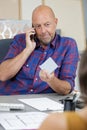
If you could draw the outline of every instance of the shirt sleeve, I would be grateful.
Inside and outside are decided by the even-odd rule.
[[[4,59],[4,61],[8,59],[14,58],[16,56],[25,48],[25,36],[23,35],[16,35],[13,39],[12,43],[10,45],[9,51],[8,52]]]
[[[75,87],[75,82],[76,72],[77,66],[79,59],[79,54],[76,42],[75,40],[68,38],[65,43],[67,45],[65,45],[67,49],[66,48],[65,56],[64,56],[61,68],[60,79],[68,81],[71,85],[73,91],[74,85]]]

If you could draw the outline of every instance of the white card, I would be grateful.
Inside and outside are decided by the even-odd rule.
[[[50,56],[44,63],[39,66],[42,70],[46,70],[50,73],[52,73],[57,67],[58,69],[58,66],[55,62]]]

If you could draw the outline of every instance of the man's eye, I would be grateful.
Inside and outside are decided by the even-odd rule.
[[[38,29],[41,27],[40,25],[36,25],[35,28]]]
[[[45,25],[46,27],[50,26],[50,23],[46,23]]]

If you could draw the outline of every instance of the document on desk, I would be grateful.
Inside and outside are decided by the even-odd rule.
[[[51,110],[55,111],[53,110],[62,111],[63,111],[64,105],[53,100],[45,97],[40,97],[42,98],[38,98],[26,99],[17,99],[20,101],[26,104],[35,108],[36,109],[40,110],[41,111],[45,111],[49,110],[53,111]]]
[[[1,113],[0,116],[0,123],[4,128],[6,130],[33,130],[38,129],[38,128],[43,120],[45,119],[48,114],[41,112],[26,112],[24,113]]]

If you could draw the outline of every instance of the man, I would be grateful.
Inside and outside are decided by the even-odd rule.
[[[57,34],[56,33],[56,28],[58,20],[55,17],[54,13],[50,7],[42,5],[41,5],[36,8],[35,9],[32,14],[32,28],[29,29],[26,33],[27,34],[22,34],[15,36],[8,53],[3,62],[1,63],[0,68],[0,81],[1,79],[0,88],[0,94],[8,94],[6,95],[13,94],[24,94],[43,93],[49,93],[56,92],[60,94],[64,94],[64,95],[69,93],[73,90],[74,86],[74,82],[78,59],[78,51],[75,40],[71,38],[61,37]],[[46,70],[41,70],[39,66],[46,61],[50,56],[60,67],[56,69],[53,73],[49,74]],[[34,35],[34,39],[30,36]]]

